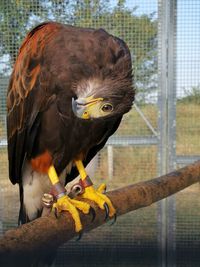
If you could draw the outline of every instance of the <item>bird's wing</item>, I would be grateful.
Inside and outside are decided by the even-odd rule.
[[[118,128],[120,124],[122,117],[123,116],[119,116],[119,117],[112,121],[112,122],[110,121],[105,127],[103,136],[100,142],[97,144],[91,147],[87,152],[86,158],[83,161],[84,166],[87,166],[88,164],[95,156],[105,145],[109,137],[113,135]],[[71,171],[68,175],[67,173],[66,182],[67,183],[72,180],[78,176],[78,172],[76,167],[72,167]]]
[[[47,106],[48,102],[51,97],[47,93],[48,83],[47,85],[48,77],[48,72],[42,66],[42,51],[44,43],[49,36],[47,32],[44,39],[40,30],[46,24],[44,23],[33,29],[26,37],[20,49],[9,83],[7,97],[7,127],[8,147],[9,175],[10,179],[13,184],[21,182],[21,173],[24,160],[26,156],[32,149],[39,125],[40,125],[40,112]]]
[[[87,155],[86,159],[84,160],[84,164],[87,165],[90,161],[105,145],[109,137],[113,135],[118,128],[120,124],[122,117],[122,115],[112,122],[109,122],[108,126],[103,137],[99,143],[91,148],[88,152]]]

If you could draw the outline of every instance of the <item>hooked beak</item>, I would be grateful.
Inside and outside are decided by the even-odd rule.
[[[93,98],[93,96],[89,96],[91,97],[81,98],[79,98],[75,100],[76,99],[72,98],[72,109],[76,117],[84,119],[90,119],[91,117],[91,115],[89,111],[89,107],[93,106],[94,105],[98,102],[103,100],[103,98]]]

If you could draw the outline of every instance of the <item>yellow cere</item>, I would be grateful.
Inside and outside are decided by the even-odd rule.
[[[109,103],[103,103],[103,98],[99,98],[91,100],[88,103],[85,108],[85,110],[82,116],[83,119],[95,118],[99,118],[107,115],[113,111],[113,108],[111,104]],[[103,108],[106,107],[107,109]]]
[[[82,116],[83,119],[89,119],[90,117],[87,111],[85,111]]]

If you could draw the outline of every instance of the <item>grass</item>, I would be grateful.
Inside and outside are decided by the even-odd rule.
[[[122,122],[117,132],[118,135],[128,135],[139,136],[152,135],[152,133],[148,128],[143,120],[141,119],[140,115],[136,111],[134,107],[133,107],[131,111],[128,113],[124,115]],[[151,122],[152,125],[156,130],[157,126],[157,106],[155,105],[145,105],[141,107],[140,108],[147,119]]]
[[[147,179],[157,176],[157,146],[149,146],[145,147],[113,147],[114,163],[114,180],[111,182],[112,186],[118,186],[126,183],[130,183]],[[178,102],[177,106],[176,115],[176,151],[177,155],[200,155],[200,143],[199,139],[200,127],[200,110],[199,105],[191,103],[186,104]],[[151,131],[148,128],[137,112],[133,109],[132,111],[125,115],[123,120],[116,134],[121,135],[148,136],[152,135]],[[154,105],[145,105],[140,108],[151,123],[153,127],[157,130],[157,107]],[[100,159],[98,177],[108,177],[107,154],[105,149],[100,154]]]
[[[180,155],[200,155],[200,144],[199,140],[200,128],[200,120],[198,119],[200,115],[200,107],[199,105],[190,103],[191,104],[182,104],[180,103],[177,107],[177,131],[176,129],[177,135],[177,154]]]
[[[200,120],[198,119],[200,115],[200,108],[198,104],[190,103],[184,103],[178,102],[176,110],[176,151],[178,155],[200,155],[200,144],[199,140],[200,126]],[[152,133],[145,124],[133,107],[132,111],[125,115],[121,125],[117,133],[117,134],[122,135],[128,135],[141,136],[152,135]],[[141,107],[141,110],[146,117],[150,122],[157,131],[157,114],[158,110],[156,105],[145,105]]]

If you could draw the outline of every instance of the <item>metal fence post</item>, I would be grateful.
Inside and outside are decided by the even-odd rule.
[[[158,32],[158,48],[159,46],[158,59],[159,90],[158,107],[159,111],[158,118],[158,125],[159,131],[158,138],[159,142],[158,161],[158,171],[160,175],[168,172],[175,168],[176,158],[176,146],[175,148],[176,140],[176,101],[175,64],[176,34],[176,0],[169,1],[167,0],[159,0],[158,3],[159,7]],[[175,198],[172,197],[162,201],[158,204],[158,241],[160,252],[159,266],[166,267],[175,267],[176,265],[175,253],[176,243],[175,237],[176,225],[175,226],[176,221]]]

